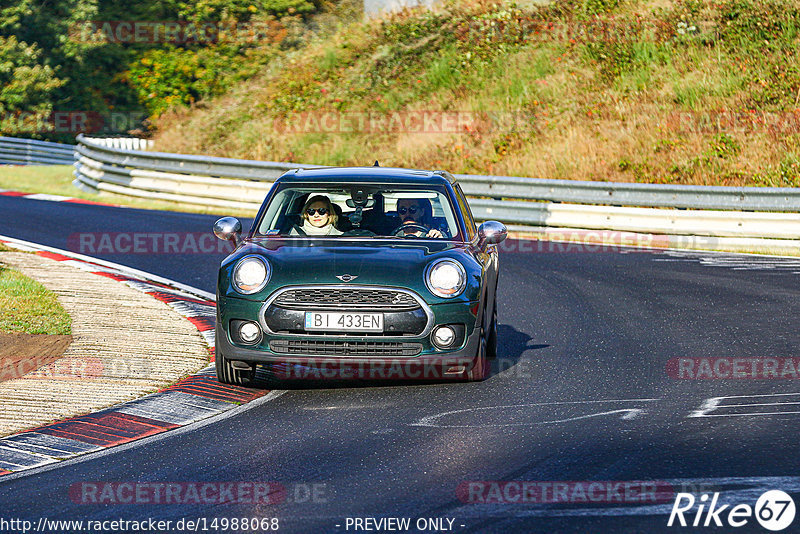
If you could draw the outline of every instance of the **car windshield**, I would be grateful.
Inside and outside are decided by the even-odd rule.
[[[395,184],[378,185],[374,184],[342,185],[305,185],[283,184],[272,197],[257,226],[257,236],[355,238],[440,239],[449,240],[461,240],[458,223],[445,189],[432,186],[399,186]]]

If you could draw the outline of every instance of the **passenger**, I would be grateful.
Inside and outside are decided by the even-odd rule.
[[[444,237],[442,231],[433,227],[432,208],[430,201],[424,198],[420,199],[412,198],[404,198],[398,200],[397,205],[398,214],[404,226],[413,224],[417,226],[406,230],[401,227],[397,235],[402,236],[408,236],[413,235],[419,237],[440,238]],[[418,226],[422,226],[428,229],[427,233],[420,230]]]
[[[337,236],[343,234],[335,226],[337,219],[337,215],[329,198],[323,195],[314,195],[309,198],[303,207],[302,212],[303,224],[300,226],[295,225],[291,230],[289,236],[295,236],[299,235],[312,237],[325,236]]]

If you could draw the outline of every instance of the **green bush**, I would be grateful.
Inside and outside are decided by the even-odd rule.
[[[0,111],[4,112],[15,111],[32,112],[49,110],[51,97],[54,89],[63,85],[64,80],[57,78],[52,68],[48,65],[43,65],[41,61],[42,51],[35,45],[30,45],[24,42],[19,42],[15,36],[7,37],[0,37],[0,91]]]
[[[709,161],[715,159],[726,159],[738,155],[741,151],[741,146],[731,135],[722,132],[713,136],[712,140],[709,143],[709,147],[706,153],[706,155]]]
[[[720,38],[729,48],[756,48],[760,50],[789,48],[795,46],[800,28],[800,8],[795,1],[788,0],[727,0],[719,4],[719,8],[716,12],[717,28]]]
[[[595,15],[610,12],[619,5],[619,0],[584,0],[582,8],[584,13],[588,15]]]
[[[141,58],[131,64],[124,78],[136,92],[141,102],[146,106],[150,113],[157,116],[173,106],[191,104],[201,99],[222,94],[236,83],[257,73],[269,59],[268,55],[256,53],[252,50],[241,51],[237,47],[219,46],[207,48],[191,49],[176,47],[166,49],[156,49],[145,52]]]

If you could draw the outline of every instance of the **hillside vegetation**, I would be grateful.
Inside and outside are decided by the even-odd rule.
[[[0,134],[72,142],[77,133],[116,134],[147,128],[147,116],[156,116],[170,107],[185,105],[220,94],[257,73],[277,55],[302,45],[305,34],[316,33],[339,7],[324,0],[205,0],[197,3],[174,0],[132,0],[122,3],[115,0],[19,0],[0,4]]]
[[[455,172],[576,179],[698,184],[800,186],[800,6],[789,0],[678,0],[672,1],[560,0],[544,6],[452,0],[431,11],[408,11],[379,21],[350,23],[270,61],[256,76],[235,86],[222,96],[168,112],[155,121],[157,147],[161,150],[233,157],[337,165],[365,165],[377,159],[384,165],[423,168],[444,168]]]

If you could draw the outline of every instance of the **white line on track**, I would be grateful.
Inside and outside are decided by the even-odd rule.
[[[510,408],[516,408],[550,406],[581,405],[590,404],[613,403],[642,402],[654,402],[661,399],[620,399],[598,400],[533,403],[469,408],[444,412],[424,417],[414,423],[410,423],[409,426],[433,427],[438,428],[474,428],[495,427],[528,426],[544,424],[553,424],[620,413],[624,413],[621,419],[632,419],[645,412],[640,409],[619,409],[554,420],[520,423],[473,424],[457,425],[440,424],[435,421],[450,415],[488,410],[500,410]]]
[[[796,411],[770,412],[720,413],[712,414],[718,410],[745,407],[766,406],[795,405],[799,403],[790,401],[767,403],[723,404],[724,401],[730,399],[773,399],[777,397],[789,397],[795,400],[800,393],[781,393],[779,394],[767,394],[724,396],[705,399],[699,408],[690,413],[687,418],[731,417],[742,416],[755,416],[778,415],[799,414],[800,412]]]

